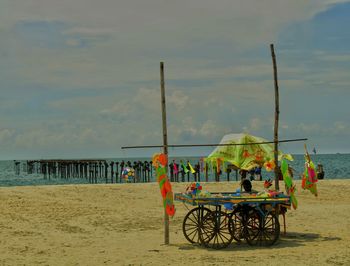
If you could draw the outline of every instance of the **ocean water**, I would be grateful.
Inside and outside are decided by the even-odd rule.
[[[20,161],[20,173],[16,175],[14,161],[0,161],[0,186],[14,186],[37,185],[73,184],[89,183],[87,179],[81,178],[73,178],[67,179],[55,178],[45,179],[42,174],[28,174],[26,171],[26,161]],[[322,164],[325,172],[325,179],[346,179],[350,178],[350,154],[319,154],[310,156],[315,165]],[[304,155],[293,155],[294,161],[290,162],[290,166],[294,169],[294,179],[300,179],[304,169]],[[127,161],[151,161],[151,158],[115,158],[111,159],[105,159],[109,162],[112,161],[116,162]],[[198,163],[200,157],[170,157],[169,161],[175,159],[178,164],[180,160],[186,161],[189,160],[192,165]],[[263,179],[272,178],[274,173],[270,172],[266,172],[263,168],[262,175]],[[219,179],[223,181],[227,180],[227,174],[223,173]],[[209,181],[214,181],[214,175],[209,170]],[[236,180],[235,172],[230,173],[230,180]],[[98,183],[105,183],[105,179],[103,178],[98,179]],[[154,171],[150,181],[155,182]],[[201,181],[205,180],[204,173],[201,173]],[[193,180],[193,176],[190,174],[190,180]],[[187,176],[185,176],[185,180],[187,180]]]

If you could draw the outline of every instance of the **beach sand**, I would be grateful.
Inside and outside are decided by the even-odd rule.
[[[297,181],[299,206],[296,211],[290,210],[286,213],[287,227],[287,234],[281,237],[276,244],[270,247],[250,247],[246,243],[238,244],[234,241],[228,248],[221,250],[213,250],[188,243],[182,232],[182,221],[188,210],[182,203],[176,202],[176,214],[170,221],[170,245],[163,245],[164,241],[163,208],[158,184],[124,184],[6,187],[0,188],[0,265],[350,265],[350,179],[346,180],[320,180],[318,184],[319,198],[314,197],[309,191],[303,191]],[[204,191],[235,191],[239,186],[237,182],[223,182],[221,183],[202,183]],[[176,182],[173,186],[173,192],[183,192],[188,184]],[[262,190],[262,182],[253,182],[253,189]]]

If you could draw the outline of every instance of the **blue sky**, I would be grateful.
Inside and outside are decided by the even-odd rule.
[[[307,144],[322,153],[350,152],[350,107],[350,49],[350,1],[332,0],[289,1],[273,0],[250,0],[240,1],[218,0],[141,1],[79,0],[1,0],[0,8],[0,159],[150,156],[155,150],[121,151],[120,146],[137,145],[153,145],[162,143],[159,77],[159,61],[165,61],[166,94],[169,144],[218,143],[224,134],[246,132],[271,140],[273,136],[274,102],[273,72],[269,45],[274,42],[277,58],[280,93],[280,120],[279,135],[281,139],[308,138]],[[171,155],[205,155],[212,150],[211,149],[171,149]],[[303,143],[281,144],[283,152],[303,153]]]

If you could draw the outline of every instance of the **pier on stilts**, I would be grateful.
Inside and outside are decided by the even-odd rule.
[[[102,183],[123,183],[121,174],[124,167],[131,167],[130,162],[126,163],[113,161],[109,161],[101,159],[81,159],[75,160],[51,159],[49,160],[28,160],[26,163],[26,168],[27,174],[39,174],[43,175],[43,178],[48,180],[61,178],[67,180],[75,178],[85,179],[89,183],[93,184]],[[134,162],[134,167],[136,168],[134,182],[152,182],[152,171],[151,162],[142,162]],[[18,167],[16,163],[16,170]]]

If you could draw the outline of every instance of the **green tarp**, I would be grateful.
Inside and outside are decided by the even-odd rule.
[[[267,161],[274,159],[274,147],[273,143],[266,144],[248,144],[250,143],[254,143],[269,142],[265,139],[244,133],[238,134],[229,134],[224,136],[219,144],[247,144],[249,145],[243,145],[221,146],[216,147],[212,153],[206,158],[206,162],[214,166],[219,158],[222,162],[232,164],[241,169],[249,170],[257,166],[261,166]],[[284,154],[279,150],[279,161],[283,157],[289,160],[294,160],[290,154]]]

